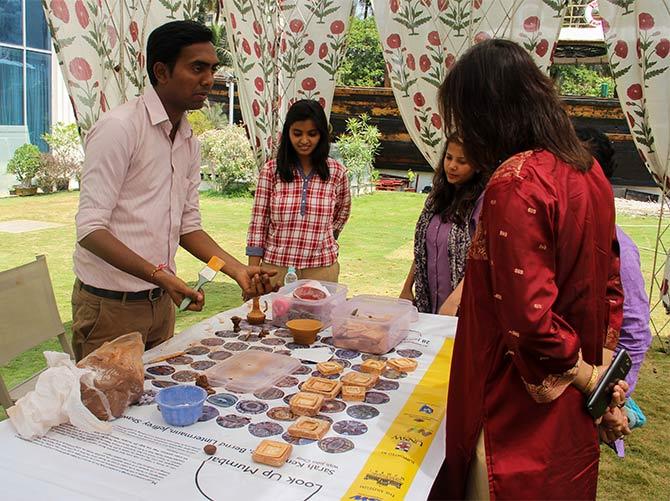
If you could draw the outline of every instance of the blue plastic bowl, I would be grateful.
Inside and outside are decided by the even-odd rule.
[[[163,418],[169,425],[176,426],[187,426],[196,422],[202,415],[204,402],[207,396],[207,392],[203,389],[197,386],[189,385],[178,385],[170,387],[164,388],[159,391],[156,397],[156,401],[160,409]]]

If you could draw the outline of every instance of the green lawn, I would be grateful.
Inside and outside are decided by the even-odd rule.
[[[348,285],[350,294],[369,293],[395,295],[399,292],[412,256],[413,229],[424,200],[424,195],[380,192],[354,200],[352,217],[341,237],[341,282]],[[650,419],[647,426],[635,432],[628,441],[627,456],[623,462],[603,447],[599,488],[599,499],[635,498],[640,499],[668,498],[670,494],[670,477],[667,473],[670,462],[670,431],[667,425],[667,417],[670,413],[670,393],[669,389],[670,357],[659,352],[656,339],[641,373],[641,378],[635,397]],[[68,329],[71,323],[70,294],[74,277],[71,258],[75,233],[74,220],[78,198],[77,192],[27,198],[0,199],[0,220],[29,219],[63,223],[64,227],[22,234],[2,234],[0,241],[0,271],[28,262],[38,254],[46,254],[61,316]],[[205,228],[230,252],[242,260],[251,203],[251,199],[226,199],[213,196],[203,196],[201,204]],[[226,278],[208,286],[205,312],[177,314],[177,331],[202,319],[240,304],[239,291],[234,283]],[[647,282],[650,275],[653,245],[656,228],[654,218],[620,217],[618,221],[639,245]],[[11,387],[44,366],[41,351],[58,348],[57,341],[50,341],[0,368],[0,373]],[[180,276],[193,283],[202,265],[189,255],[180,250],[177,260]],[[0,420],[5,418],[4,411],[0,410]],[[657,319],[663,320],[659,311]]]

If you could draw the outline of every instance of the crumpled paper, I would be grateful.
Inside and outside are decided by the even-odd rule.
[[[100,420],[86,408],[81,399],[81,382],[89,386],[93,386],[94,372],[90,369],[77,367],[67,354],[58,352],[44,352],[48,367],[38,378],[35,389],[18,400],[15,405],[6,410],[12,424],[20,436],[27,439],[31,439],[46,434],[51,427],[68,422],[84,431],[109,433],[112,429],[111,424]]]

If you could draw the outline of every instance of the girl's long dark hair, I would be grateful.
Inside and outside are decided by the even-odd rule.
[[[321,105],[317,101],[306,99],[295,102],[288,110],[285,120],[276,159],[277,171],[282,181],[291,183],[294,179],[294,167],[300,167],[298,156],[290,140],[290,127],[297,121],[312,120],[320,134],[319,142],[311,155],[312,167],[317,174],[323,181],[327,181],[331,175],[327,162],[330,149],[328,123],[325,113]]]
[[[463,185],[457,186],[448,182],[444,167],[444,160],[450,143],[461,143],[454,138],[448,138],[442,155],[440,164],[433,177],[433,183],[428,202],[432,208],[433,213],[440,214],[443,222],[450,221],[461,226],[467,223],[479,197],[483,192],[490,176],[487,169],[478,169],[470,179]]]
[[[448,134],[454,134],[462,140],[467,158],[481,169],[487,166],[494,168],[513,155],[526,150],[545,149],[579,171],[588,171],[593,163],[592,156],[577,137],[572,124],[560,101],[552,81],[540,71],[528,53],[516,43],[506,40],[494,39],[482,42],[469,49],[450,70],[440,88],[438,97]]]

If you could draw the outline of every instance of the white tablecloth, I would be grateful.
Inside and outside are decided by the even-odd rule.
[[[253,463],[250,453],[266,433],[272,433],[278,424],[285,429],[290,423],[276,423],[263,412],[266,408],[286,405],[282,400],[264,401],[250,395],[234,395],[238,406],[223,407],[208,404],[219,416],[186,428],[173,428],[166,425],[155,405],[131,406],[122,417],[114,421],[114,430],[111,435],[88,434],[67,425],[55,428],[41,439],[26,441],[17,437],[9,420],[0,423],[0,483],[3,499],[176,499],[257,500],[398,499],[425,500],[444,457],[444,406],[421,403],[433,390],[431,381],[448,378],[450,352],[443,343],[455,335],[456,319],[422,314],[407,338],[396,350],[400,354],[413,354],[419,363],[417,370],[394,383],[390,378],[376,395],[377,401],[356,410],[350,401],[346,409],[324,415],[339,425],[328,432],[331,441],[295,445],[289,462],[279,469]],[[188,329],[163,345],[145,354],[145,361],[165,353],[171,353],[215,337],[218,331],[232,328],[229,319],[233,315],[245,316],[248,306],[219,314]],[[246,415],[238,407],[243,400],[253,401],[262,409]],[[225,427],[218,423],[226,415],[242,421],[239,428]],[[206,456],[201,448],[209,442],[218,444],[215,456]],[[408,466],[400,473],[387,472],[404,463]],[[298,389],[284,388],[279,393],[288,396]],[[225,339],[226,344],[209,348],[219,349],[239,340]],[[155,391],[154,381],[148,380],[146,389]],[[355,354],[337,351],[335,357],[350,356]],[[354,422],[353,432],[344,425]],[[306,373],[296,377],[303,380],[310,376]],[[267,438],[282,440],[281,434]]]

